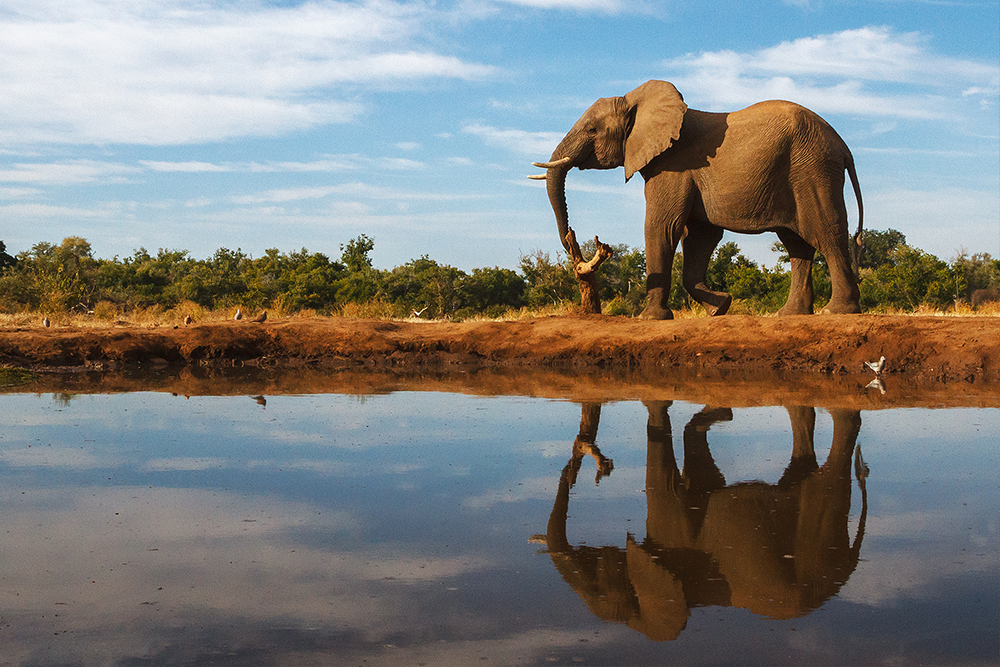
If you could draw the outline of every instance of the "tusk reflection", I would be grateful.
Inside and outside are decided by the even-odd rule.
[[[868,471],[856,446],[862,418],[857,410],[829,409],[834,423],[832,445],[824,465],[818,465],[814,448],[815,408],[788,405],[793,440],[790,460],[777,484],[758,482],[728,484],[713,458],[707,436],[713,425],[734,420],[731,408],[707,406],[690,419],[683,431],[683,470],[678,468],[669,416],[670,401],[648,401],[646,482],[647,516],[645,538],[640,542],[627,533],[626,547],[571,545],[566,537],[570,494],[585,455],[592,455],[598,465],[598,479],[612,473],[613,465],[595,445],[601,405],[583,404],[579,435],[574,442],[572,457],[563,469],[545,537],[548,552],[558,572],[600,619],[624,624],[656,641],[676,640],[685,627],[693,606],[736,606],[770,618],[787,619],[809,614],[837,593],[857,567],[867,512],[867,494],[863,484]],[[852,459],[855,463],[862,492],[862,513],[853,542],[847,526],[851,503]]]

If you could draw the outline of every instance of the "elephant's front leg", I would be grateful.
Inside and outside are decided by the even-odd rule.
[[[732,297],[727,293],[710,290],[705,283],[708,267],[712,254],[723,235],[723,229],[712,225],[696,225],[692,224],[683,242],[684,254],[683,280],[684,286],[689,295],[704,306],[709,316],[725,315],[732,303]]]
[[[646,206],[645,230],[647,304],[640,317],[646,319],[665,320],[674,318],[668,303],[671,289],[673,262],[676,248],[683,233],[689,207],[688,187],[678,187],[669,174],[660,173],[645,182]]]
[[[644,319],[663,320],[673,319],[672,311],[668,305],[669,296],[671,290],[672,268],[675,251],[675,246],[668,241],[662,229],[651,234],[649,225],[647,220],[646,233],[646,252],[647,274],[646,280],[647,296],[647,304],[640,316]]]

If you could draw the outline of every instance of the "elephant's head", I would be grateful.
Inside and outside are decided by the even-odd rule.
[[[603,98],[594,103],[573,126],[553,152],[549,162],[533,164],[548,170],[546,174],[529,177],[546,180],[549,198],[554,211],[561,240],[565,248],[568,228],[568,216],[565,193],[565,181],[567,172],[574,167],[582,169],[611,169],[624,166],[626,171],[626,181],[679,138],[684,115],[687,109],[681,95],[671,83],[653,80],[646,83],[622,97]]]

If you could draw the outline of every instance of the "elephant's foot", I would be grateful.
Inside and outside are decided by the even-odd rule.
[[[689,283],[684,286],[691,297],[703,306],[709,316],[718,316],[725,315],[728,311],[732,303],[732,298],[730,294],[723,292],[718,292],[711,290],[703,283],[699,283],[692,285]]]
[[[799,315],[811,315],[814,311],[811,303],[796,302],[788,301],[778,312],[778,316]]]
[[[709,316],[721,316],[727,313],[732,303],[732,297],[728,294],[723,294],[724,298],[717,300],[716,304],[708,303],[703,303],[704,306]]]
[[[661,320],[673,320],[673,315],[670,309],[654,303],[649,303],[639,316],[640,319]]]
[[[831,300],[822,310],[822,314],[857,314],[861,313],[860,305],[856,302],[850,301],[839,301]]]

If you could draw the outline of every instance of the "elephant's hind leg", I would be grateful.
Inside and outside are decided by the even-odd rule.
[[[815,249],[800,236],[796,233],[788,229],[778,229],[777,234],[789,255],[791,264],[791,281],[786,303],[778,312],[779,316],[813,313],[814,293],[812,275],[812,264],[815,253]]]
[[[684,257],[683,276],[683,285],[691,297],[703,305],[710,316],[725,315],[732,303],[732,297],[727,293],[710,290],[705,283],[708,266],[713,252],[723,236],[723,229],[712,225],[698,225],[690,228],[683,242]]]
[[[825,257],[832,285],[831,299],[823,309],[822,313],[859,313],[859,290],[848,249],[848,219],[843,196],[843,163],[840,158],[829,161],[825,177],[815,177],[796,189],[795,196],[798,213],[797,235]],[[793,258],[795,254],[789,249]],[[793,274],[795,266],[793,259]]]
[[[838,314],[856,314],[861,312],[860,305],[860,295],[858,282],[852,266],[848,248],[847,232],[840,238],[827,240],[826,247],[821,246],[820,250],[827,257],[832,285],[832,295],[830,301],[823,309],[823,313]]]

